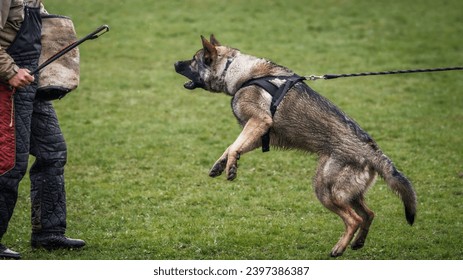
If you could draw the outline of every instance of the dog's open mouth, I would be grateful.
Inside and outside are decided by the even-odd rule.
[[[192,62],[190,61],[179,61],[175,63],[175,71],[180,74],[189,79],[191,80],[187,82],[183,85],[186,89],[191,90],[198,88],[204,88],[205,84],[203,80],[196,71],[193,71],[190,66]]]

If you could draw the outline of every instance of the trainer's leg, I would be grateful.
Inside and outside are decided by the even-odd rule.
[[[35,161],[30,171],[31,185],[31,213],[32,229],[33,233],[55,233],[64,234],[66,229],[66,200],[64,176],[64,167],[66,163],[67,155],[67,150],[65,141],[60,128],[56,114],[51,102],[37,99],[34,103],[31,131],[31,154],[36,157]]]
[[[1,240],[6,231],[15,207],[18,195],[18,188],[19,184],[26,172],[28,164],[30,141],[30,129],[34,95],[32,86],[27,86],[16,91],[14,95],[15,130],[15,141],[16,147],[15,164],[14,168],[0,177],[0,240]]]

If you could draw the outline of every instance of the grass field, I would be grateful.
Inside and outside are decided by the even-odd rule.
[[[20,196],[9,229],[2,242],[21,253],[24,259],[79,259],[94,260],[155,259],[317,259],[329,259],[329,252],[343,231],[342,221],[322,206],[315,197],[311,184],[317,158],[295,151],[252,152],[241,157],[237,180],[229,183],[224,177],[208,178],[209,168],[241,131],[230,110],[230,97],[214,95],[198,89],[191,93],[183,88],[184,78],[175,73],[173,65],[176,60],[189,59],[200,46],[199,36],[214,33],[220,42],[259,57],[265,57],[290,68],[300,75],[359,72],[463,65],[463,2],[458,0],[438,1],[351,1],[343,0],[307,1],[297,0],[273,1],[216,0],[104,1],[46,0],[48,12],[72,17],[80,38],[102,24],[108,24],[112,30],[99,39],[81,45],[81,84],[77,90],[55,104],[68,145],[69,155],[66,171],[68,207],[68,236],[86,239],[88,245],[81,251],[46,251],[29,249],[30,219],[29,180],[27,175],[20,186]],[[418,215],[414,227],[407,226],[401,202],[380,179],[368,193],[367,200],[376,215],[365,248],[358,251],[347,250],[341,259],[463,259],[463,72],[448,72],[355,78],[309,82],[310,86],[337,104],[373,136],[381,148],[412,181],[418,195]]]

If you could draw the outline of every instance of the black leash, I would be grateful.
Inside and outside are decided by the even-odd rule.
[[[346,77],[356,77],[363,76],[382,75],[399,74],[414,73],[431,72],[444,71],[463,70],[463,66],[460,66],[456,67],[434,68],[423,69],[401,70],[390,71],[372,72],[367,72],[347,74],[326,74],[322,76],[317,76],[313,75],[306,77],[305,78],[309,80],[313,80],[314,81],[320,79],[326,79],[324,80]]]
[[[272,100],[270,110],[273,118],[279,104],[289,89],[297,83],[306,79],[314,81],[320,79],[332,79],[344,77],[352,77],[376,75],[402,74],[411,73],[445,71],[458,70],[463,70],[463,67],[457,67],[436,68],[422,69],[403,70],[374,72],[369,72],[346,74],[326,74],[322,76],[317,76],[313,75],[305,77],[302,77],[295,74],[292,76],[268,76],[249,80],[240,87],[254,86],[258,86],[265,90],[272,96]],[[267,153],[270,149],[270,135],[268,130],[262,137],[262,151]],[[279,86],[275,85],[271,80],[279,79],[285,81]],[[226,70],[232,61],[228,60],[225,70]]]

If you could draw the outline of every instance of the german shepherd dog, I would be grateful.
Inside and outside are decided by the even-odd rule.
[[[409,180],[397,170],[393,163],[380,149],[373,139],[342,111],[325,98],[314,91],[302,81],[297,81],[284,96],[273,115],[271,111],[272,96],[268,91],[257,85],[245,85],[248,81],[262,77],[275,77],[274,84],[283,83],[286,77],[290,77],[295,74],[287,68],[263,59],[241,53],[238,49],[222,46],[212,34],[209,41],[201,36],[203,47],[189,60],[175,62],[175,71],[191,80],[184,84],[185,89],[201,88],[213,92],[222,92],[232,97],[232,111],[243,129],[238,137],[215,163],[209,173],[211,177],[220,176],[224,170],[228,180],[233,180],[237,175],[237,161],[242,155],[263,145],[263,136],[268,133],[270,146],[286,149],[298,149],[318,155],[318,166],[313,182],[316,196],[324,206],[341,217],[345,225],[345,231],[331,251],[331,257],[341,256],[350,243],[353,250],[363,248],[374,214],[367,206],[364,199],[366,191],[375,182],[376,174],[380,175],[388,185],[403,201],[406,219],[411,226],[414,222],[416,211],[416,194]]]

